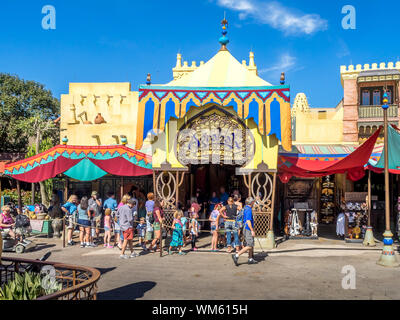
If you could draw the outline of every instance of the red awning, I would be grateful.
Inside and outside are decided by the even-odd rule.
[[[338,173],[347,173],[347,177],[351,180],[355,181],[361,179],[365,174],[364,166],[367,164],[374,147],[376,141],[381,131],[381,126],[373,135],[354,151],[341,159],[329,161],[309,160],[304,159],[291,155],[280,154],[278,171],[280,179],[284,183],[288,182],[292,176],[301,177],[318,177]]]
[[[151,157],[136,150],[131,149],[123,145],[101,146],[81,146],[59,145],[32,157],[12,163],[7,164],[4,169],[4,174],[21,181],[34,183],[46,180],[54,177],[61,173],[76,180],[87,181],[95,180],[107,174],[122,176],[139,176],[152,174]]]

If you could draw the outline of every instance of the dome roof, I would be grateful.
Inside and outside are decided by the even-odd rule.
[[[164,85],[169,86],[200,87],[239,87],[262,86],[271,86],[271,84],[259,77],[254,70],[249,70],[246,65],[244,65],[237,61],[228,50],[220,50],[216,55],[207,62],[201,65],[192,72],[185,74],[181,77],[170,82]]]

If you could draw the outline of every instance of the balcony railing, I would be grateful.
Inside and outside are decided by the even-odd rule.
[[[383,117],[383,111],[382,106],[378,105],[360,105],[358,109],[359,117],[360,118],[377,118],[382,119]],[[388,117],[391,118],[396,118],[398,115],[398,106],[396,105],[390,105],[388,109]]]

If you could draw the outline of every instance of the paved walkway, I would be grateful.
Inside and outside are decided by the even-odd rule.
[[[256,253],[256,259],[260,262],[256,265],[247,265],[245,257],[240,257],[240,267],[235,267],[228,253],[213,253],[208,251],[210,236],[201,239],[198,247],[204,247],[197,252],[190,252],[185,256],[174,255],[160,258],[158,253],[151,253],[127,260],[119,260],[119,250],[100,247],[91,249],[82,249],[77,245],[62,249],[60,239],[36,238],[37,250],[21,255],[6,253],[5,256],[21,256],[27,258],[38,258],[48,251],[53,252],[49,260],[60,262],[96,267],[103,273],[99,283],[99,299],[400,299],[400,268],[386,268],[376,265],[381,249],[381,244],[374,248],[366,248],[359,244],[347,244],[343,241],[320,238],[319,240],[289,240],[282,243],[275,249]],[[342,280],[345,275],[340,272],[345,265],[353,265],[356,271],[356,290],[346,290],[342,288]]]

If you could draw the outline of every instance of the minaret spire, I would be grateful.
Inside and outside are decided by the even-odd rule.
[[[227,30],[228,22],[226,19],[226,14],[224,11],[224,18],[221,22],[222,28],[222,35],[219,39],[219,43],[221,44],[221,49],[219,50],[227,50],[226,46],[229,42],[229,40],[227,36]]]

